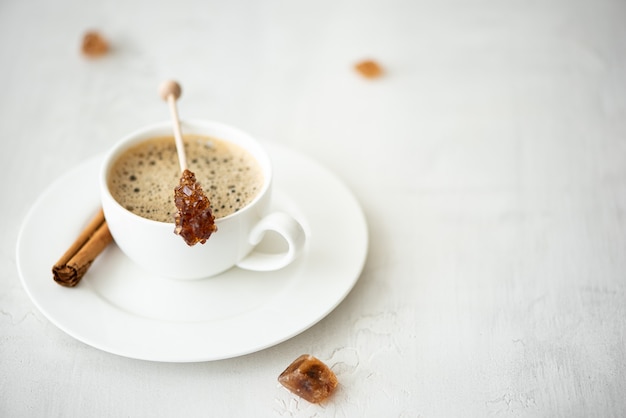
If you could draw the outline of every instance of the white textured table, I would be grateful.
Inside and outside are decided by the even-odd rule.
[[[389,1],[229,2],[184,0],[165,5],[131,0],[101,3],[66,0],[57,2],[4,0],[0,4],[0,156],[2,211],[0,246],[0,417],[173,416],[417,417],[462,416],[625,416],[626,410],[626,3],[618,0],[578,1]],[[238,358],[206,363],[158,363],[124,358],[98,350],[67,336],[38,311],[23,289],[16,268],[15,245],[24,214],[53,180],[84,160],[109,148],[119,137],[139,127],[169,117],[155,93],[159,81],[172,76],[180,80],[185,90],[179,109],[185,116],[220,120],[310,156],[334,172],[357,196],[367,217],[371,241],[364,271],[346,300],[314,327],[280,345]],[[341,381],[337,394],[322,407],[305,403],[279,386],[275,379],[291,360],[308,351],[331,365]],[[77,50],[84,30],[98,28],[112,42],[112,52],[100,60],[86,61]],[[372,56],[386,68],[386,77],[372,82],[355,75],[353,63]]]

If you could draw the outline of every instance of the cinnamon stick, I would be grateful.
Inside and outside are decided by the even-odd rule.
[[[66,287],[73,287],[77,285],[88,270],[95,259],[113,239],[106,223],[102,209],[96,215],[52,268],[53,276],[54,280],[59,284]]]

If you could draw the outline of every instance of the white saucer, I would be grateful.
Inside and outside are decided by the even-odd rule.
[[[303,254],[291,265],[277,272],[253,273],[234,268],[216,277],[188,282],[156,277],[136,266],[113,243],[98,257],[77,287],[67,288],[57,285],[52,278],[51,268],[99,208],[98,172],[102,156],[96,157],[83,163],[54,182],[36,202],[24,220],[17,243],[17,266],[24,287],[34,303],[51,322],[73,337],[96,348],[122,356],[153,361],[186,362],[218,360],[250,353],[278,344],[302,332],[326,316],[345,298],[359,277],[367,254],[368,238],[367,226],[362,210],[350,191],[330,172],[305,156],[275,144],[266,144],[275,168],[274,207],[292,213],[303,225],[307,233],[307,246]]]

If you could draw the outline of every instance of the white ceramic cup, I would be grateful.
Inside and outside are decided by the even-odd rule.
[[[270,159],[258,141],[236,128],[210,121],[181,121],[182,133],[203,135],[234,143],[247,150],[260,164],[264,178],[263,187],[248,205],[236,212],[215,221],[218,229],[205,243],[188,246],[181,236],[174,234],[174,223],[160,222],[141,217],[126,209],[115,200],[108,188],[108,176],[111,166],[126,149],[151,138],[173,135],[172,122],[164,122],[138,130],[119,141],[105,156],[100,173],[101,201],[106,220],[115,242],[128,257],[144,269],[158,275],[178,279],[196,279],[214,276],[235,266],[248,270],[261,271],[277,270],[291,263],[303,249],[305,242],[305,233],[301,225],[291,215],[281,212],[269,212],[272,186],[272,168]],[[280,253],[266,253],[255,250],[267,231],[274,231],[284,239],[286,251]]]

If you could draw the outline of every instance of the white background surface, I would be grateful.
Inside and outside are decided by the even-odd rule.
[[[581,1],[474,0],[418,1],[179,1],[168,4],[131,0],[105,2],[66,0],[56,2],[4,0],[0,1],[0,158],[2,207],[0,229],[0,411],[1,417],[172,416],[416,417],[463,416],[624,416],[626,407],[626,3],[617,0]],[[162,79],[174,77],[181,81],[184,91],[178,110],[186,117],[217,119],[304,153],[331,169],[357,196],[368,219],[371,241],[365,269],[355,288],[335,311],[308,331],[278,346],[239,358],[208,363],[168,364],[127,359],[96,350],[64,334],[38,312],[20,285],[15,262],[15,244],[24,213],[53,180],[82,161],[109,148],[122,134],[169,116],[155,90]],[[311,353],[334,367],[341,387],[329,402],[319,407],[296,398],[276,383],[277,375],[301,353]],[[83,32],[99,28],[112,44],[111,54],[90,62],[78,53]],[[387,69],[384,79],[362,80],[351,67],[357,60],[374,57]]]

